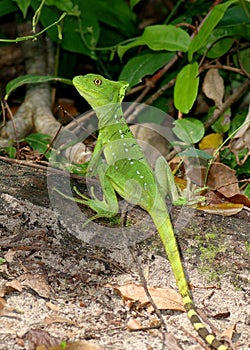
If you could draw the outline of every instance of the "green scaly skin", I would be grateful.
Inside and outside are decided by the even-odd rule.
[[[126,123],[121,110],[121,105],[128,83],[120,81],[116,82],[108,80],[99,75],[89,74],[85,76],[78,76],[73,79],[73,84],[83,98],[84,97],[95,111],[99,121],[99,134],[96,146],[89,164],[90,176],[98,174],[103,193],[103,201],[98,200],[92,192],[93,199],[89,199],[77,191],[81,198],[77,201],[89,206],[97,213],[92,219],[102,217],[112,217],[118,213],[118,204],[115,192],[130,203],[138,205],[149,213],[153,220],[159,233],[173,271],[188,316],[198,334],[213,348],[219,350],[229,349],[214,337],[202,323],[195,309],[184,272],[173,228],[159,182],[145,158],[143,153]],[[101,162],[101,153],[105,155],[106,163]],[[159,162],[164,162],[162,156]]]

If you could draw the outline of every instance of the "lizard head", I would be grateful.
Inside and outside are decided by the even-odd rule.
[[[94,74],[88,74],[84,76],[77,76],[73,78],[73,84],[83,98],[85,98],[92,108],[97,108],[112,103],[119,103],[123,100],[128,83],[123,81],[112,81],[105,78],[100,75]]]

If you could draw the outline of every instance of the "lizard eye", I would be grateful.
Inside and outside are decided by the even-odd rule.
[[[97,78],[97,79],[94,80],[94,84],[97,86],[100,86],[102,84],[102,80]]]

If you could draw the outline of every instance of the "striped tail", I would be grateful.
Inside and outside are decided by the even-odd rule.
[[[157,228],[159,233],[170,263],[178,286],[178,288],[183,300],[184,306],[187,312],[188,317],[190,320],[194,328],[198,333],[203,340],[207,342],[213,349],[220,350],[229,350],[229,348],[216,339],[214,335],[210,333],[202,322],[195,309],[195,307],[190,295],[190,292],[183,268],[178,247],[174,233],[172,224],[167,211],[160,209],[158,205],[158,209],[150,210],[149,212]],[[165,202],[162,206],[165,207]]]

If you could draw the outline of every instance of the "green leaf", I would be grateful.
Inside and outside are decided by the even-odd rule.
[[[143,34],[136,40],[126,45],[122,45],[118,46],[118,54],[121,59],[127,50],[133,47],[144,45],[147,45],[151,49],[157,51],[157,50],[178,51],[187,52],[190,42],[190,38],[188,34],[182,29],[176,27],[172,25],[153,25],[145,28]]]
[[[239,56],[241,64],[248,73],[249,75],[250,73],[250,48],[248,48],[239,52]]]
[[[217,25],[224,15],[224,14],[228,7],[237,2],[236,0],[231,0],[224,3],[215,6],[210,13],[204,22],[199,32],[198,33],[191,42],[191,43],[188,50],[188,60],[191,61],[193,57],[193,54],[196,52],[205,45],[206,41],[211,33],[215,27]]]
[[[146,75],[150,75],[154,73],[166,64],[174,57],[174,53],[165,53],[167,52],[161,53],[156,52],[152,53],[142,54],[131,58],[123,68],[119,77],[119,80],[127,81],[130,85],[132,87],[137,84],[141,82]]]
[[[0,258],[0,265],[4,264],[6,261],[6,259],[2,258]]]
[[[10,157],[8,158],[15,159],[16,155],[16,148],[12,146],[8,146],[6,147],[1,147],[0,150],[1,154],[2,152],[2,151]]]
[[[8,0],[0,0],[0,17],[1,17],[10,13],[14,12],[18,10],[18,8],[12,1]]]
[[[62,29],[62,34],[61,47],[67,51],[79,53],[87,55],[95,60],[96,58],[94,51],[96,45],[99,39],[100,31],[99,24],[97,20],[95,12],[90,9],[90,3],[85,1],[78,0],[74,0],[74,8],[69,15],[64,18]],[[43,6],[40,16],[40,21],[44,27],[46,27],[57,20],[61,13],[61,10],[51,6]],[[58,42],[58,27],[53,27],[46,31],[46,33],[54,42]],[[32,7],[35,11],[40,3],[36,0],[32,0]],[[71,6],[71,2],[70,0],[68,7],[69,9]],[[60,1],[56,3],[60,8]],[[66,7],[66,2],[61,5]],[[52,0],[50,2],[52,5]]]
[[[69,12],[73,11],[73,5],[72,1],[68,0],[46,0],[45,3],[48,6],[54,6],[60,10],[64,12]]]
[[[192,107],[195,100],[197,96],[198,90],[199,80],[198,73],[198,63],[194,62],[183,67],[181,71],[178,73],[174,89],[174,104],[177,109],[183,113],[188,113]]]
[[[125,0],[121,0],[96,0],[92,1],[85,1],[87,5],[88,7],[88,11],[95,13],[97,20],[107,25],[117,29],[118,32],[122,33],[125,37],[129,38],[135,35],[136,30],[134,18],[134,15],[130,7]],[[83,3],[83,0],[77,0]]]
[[[204,127],[202,122],[196,119],[192,118],[186,118],[184,119],[179,119],[174,121],[174,125],[175,125],[173,129],[174,134],[181,140],[185,142],[186,145],[190,145],[194,144],[198,142],[203,138],[205,131]]]
[[[217,133],[224,133],[228,131],[230,127],[230,121],[231,111],[229,107],[212,125],[211,128]]]
[[[183,157],[191,157],[203,159],[208,160],[213,158],[213,156],[206,152],[192,147],[193,148],[188,148],[181,152],[176,155],[182,158]]]
[[[45,134],[39,133],[33,133],[31,134],[25,138],[24,139],[30,146],[33,150],[37,151],[42,154],[47,150],[49,143],[51,140],[51,136]]]
[[[26,75],[20,76],[14,79],[7,83],[5,90],[6,91],[5,100],[7,100],[11,92],[12,92],[19,87],[25,84],[40,83],[42,83],[50,81],[59,81],[66,84],[72,85],[72,81],[68,79],[62,78],[55,76],[49,76],[51,75],[45,76],[33,75],[29,74],[31,75]]]
[[[202,49],[198,51],[203,55],[204,54],[206,54],[206,57],[211,58],[218,58],[222,56],[229,51],[232,46],[234,39],[230,38],[222,38],[222,36],[220,41],[219,39],[216,43],[214,40],[214,44],[209,44],[205,46],[210,47],[211,47],[207,53],[207,48],[202,48]]]
[[[130,0],[130,6],[132,10],[134,7],[135,6],[142,0]]]
[[[248,184],[245,189],[244,194],[246,196],[250,199],[250,184]]]
[[[28,7],[30,6],[31,0],[11,0],[15,2],[16,2],[20,10],[22,11],[24,19],[26,16]]]

